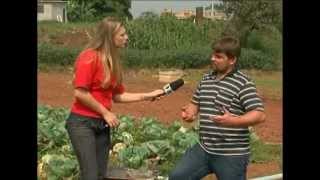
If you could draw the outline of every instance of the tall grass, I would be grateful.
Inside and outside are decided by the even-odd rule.
[[[221,26],[221,23],[212,21],[207,21],[200,25],[196,25],[196,24],[189,20],[177,20],[176,18],[168,16],[163,17],[153,18],[141,18],[134,21],[128,21],[126,24],[131,43],[128,47],[136,49],[174,49],[200,47],[208,47],[213,39],[220,35],[222,29],[218,27]]]
[[[173,17],[165,16],[164,17],[142,18],[124,22],[128,33],[130,41],[127,53],[124,57],[124,64],[130,68],[158,68],[162,67],[171,68],[200,68],[209,64],[209,56],[211,52],[210,46],[213,41],[220,37],[224,26],[224,21],[204,21],[198,25],[189,20],[178,20]],[[38,24],[38,44],[47,43],[58,47],[51,50],[56,52],[51,52],[50,48],[43,48],[39,46],[38,51],[41,56],[38,56],[40,63],[47,62],[53,63],[58,62],[62,60],[53,58],[67,57],[68,63],[74,61],[68,59],[75,56],[68,53],[75,54],[73,47],[79,48],[83,48],[87,39],[87,35],[92,36],[94,32],[95,23],[70,23],[42,22]],[[270,27],[265,30],[257,31],[252,32],[248,39],[248,46],[242,49],[242,54],[239,61],[240,68],[249,69],[278,70],[282,68],[282,35],[275,27]],[[76,45],[72,44],[72,39],[78,38],[84,41],[77,41]],[[58,49],[63,45],[67,50]],[[63,39],[68,39],[68,43],[64,43]],[[66,52],[66,56],[61,54]],[[62,65],[66,64],[63,61]]]

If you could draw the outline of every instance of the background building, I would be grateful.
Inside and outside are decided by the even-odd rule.
[[[61,22],[67,22],[67,10],[66,5],[67,7],[67,1],[48,0],[38,0],[37,17],[38,21],[47,20],[49,20]]]

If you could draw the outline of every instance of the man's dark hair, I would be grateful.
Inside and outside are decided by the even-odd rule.
[[[231,36],[226,36],[224,37],[223,37],[217,41],[213,43],[212,44],[212,48],[215,54],[216,53],[222,53],[226,54],[229,58],[235,57],[238,59],[240,56],[241,50],[240,43],[239,39],[236,38]]]

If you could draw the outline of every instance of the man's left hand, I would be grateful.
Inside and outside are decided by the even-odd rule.
[[[236,122],[237,118],[237,117],[233,115],[224,107],[223,106],[224,114],[222,115],[210,116],[211,121],[212,120],[219,125],[224,126],[235,126],[237,121]]]

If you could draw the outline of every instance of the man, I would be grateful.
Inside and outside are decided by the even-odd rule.
[[[239,60],[241,48],[239,40],[232,37],[224,37],[212,45],[213,51],[211,58],[212,66],[213,70],[203,76],[194,94],[190,103],[182,108],[182,119],[191,123],[199,112],[200,127],[199,132],[200,139],[199,143],[188,149],[176,167],[169,176],[169,180],[198,180],[210,173],[214,173],[219,180],[246,180],[246,171],[249,160],[249,131],[248,127],[265,121],[266,118],[262,101],[257,94],[255,85],[248,76],[236,68],[237,61]]]

